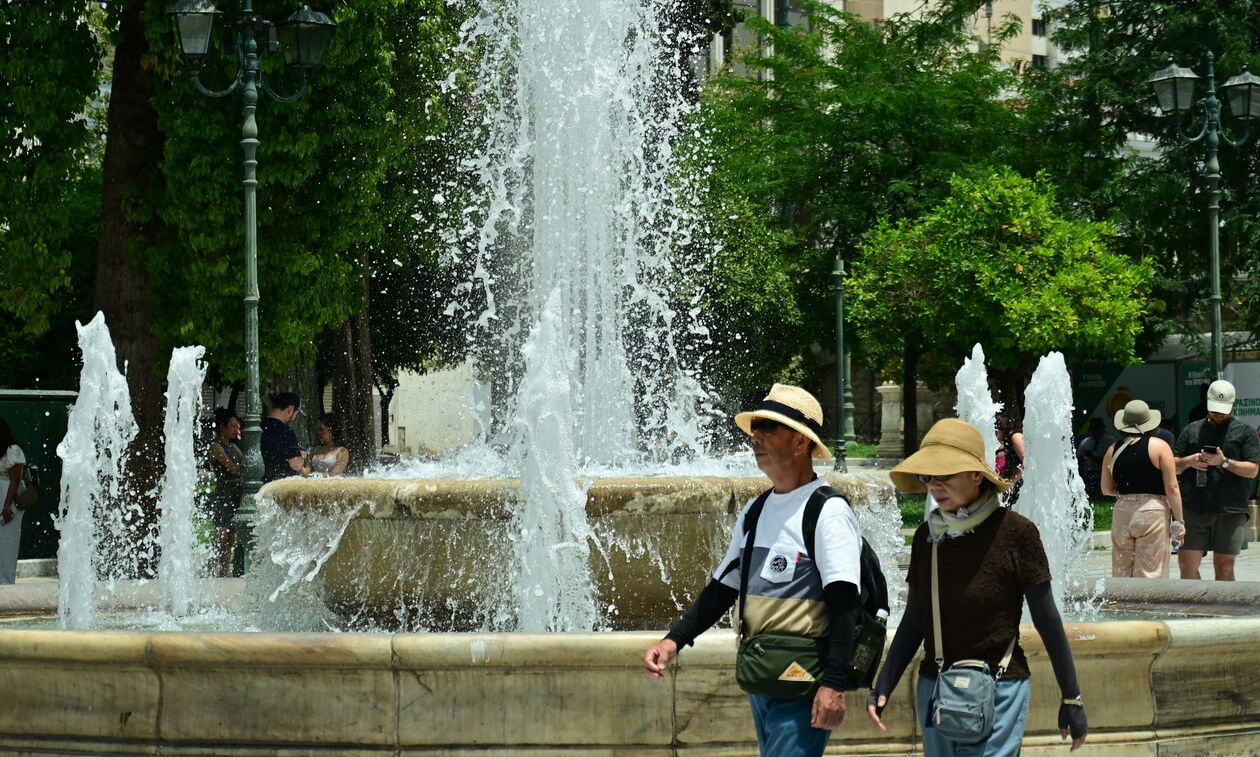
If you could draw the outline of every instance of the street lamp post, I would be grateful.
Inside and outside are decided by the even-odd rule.
[[[853,420],[854,408],[849,379],[849,363],[844,341],[844,281],[846,273],[841,245],[837,242],[833,278],[836,295],[836,309],[837,399],[836,403],[837,409],[836,438],[837,450],[834,467],[837,472],[847,473],[847,445],[855,440]]]
[[[1192,143],[1205,140],[1209,152],[1204,172],[1208,185],[1208,208],[1211,323],[1211,373],[1213,379],[1223,378],[1223,361],[1219,246],[1220,172],[1218,149],[1221,141],[1233,147],[1241,147],[1248,139],[1247,131],[1239,139],[1232,139],[1225,131],[1221,122],[1221,104],[1216,93],[1213,53],[1206,54],[1206,95],[1203,99],[1203,125],[1198,134],[1192,137],[1180,132],[1182,137]],[[1176,65],[1170,56],[1167,66],[1147,80],[1154,89],[1162,114],[1180,116],[1192,109],[1198,76],[1191,70]],[[1227,81],[1221,88],[1230,105],[1232,116],[1248,123],[1260,115],[1260,79],[1251,73],[1248,66],[1244,66],[1243,72]]]
[[[198,75],[208,54],[218,12],[209,0],[179,0],[169,15],[192,81],[198,90],[211,97],[223,97],[242,89],[244,117],[241,142],[244,156],[245,263],[245,409],[242,434],[244,444],[242,470],[244,496],[233,522],[237,528],[240,566],[244,570],[252,547],[256,494],[262,484],[264,467],[260,449],[261,415],[258,330],[257,231],[256,203],[258,130],[255,115],[260,90],[277,102],[293,102],[305,93],[309,73],[319,66],[335,25],[326,15],[304,5],[279,25],[254,14],[251,0],[244,0],[241,15],[231,26],[228,47],[237,55],[238,67],[234,81],[223,90],[210,90],[202,84]],[[267,53],[282,50],[286,64],[299,72],[300,84],[294,95],[282,96],[271,89],[262,73],[259,38],[265,36]]]

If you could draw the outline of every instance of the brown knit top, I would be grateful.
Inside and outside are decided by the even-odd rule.
[[[1026,518],[1012,511],[1000,508],[974,531],[961,537],[944,539],[938,548],[942,632],[946,667],[960,659],[984,659],[994,673],[1008,645],[1018,631],[1026,590],[1051,580],[1049,566],[1036,526]],[[935,660],[931,592],[931,545],[926,523],[914,535],[907,582],[917,588],[924,632],[925,655],[920,667],[920,676],[935,679],[938,672]],[[1029,678],[1029,670],[1023,650],[1017,645],[1003,680]]]

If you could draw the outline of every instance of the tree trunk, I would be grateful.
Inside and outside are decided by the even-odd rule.
[[[1034,360],[1025,360],[1017,367],[1007,370],[993,372],[995,381],[998,391],[998,398],[1004,405],[1003,412],[1010,418],[1019,423],[1022,429],[1022,420],[1024,416],[1024,393],[1035,365]]]
[[[903,413],[903,457],[909,457],[917,450],[919,433],[917,421],[917,366],[921,351],[907,343],[903,351],[902,401]]]
[[[390,445],[390,421],[389,410],[394,394],[401,383],[393,372],[382,369],[375,371],[376,387],[380,400],[380,442],[382,446]]]
[[[152,532],[156,519],[155,495],[164,460],[162,428],[163,386],[157,371],[157,346],[150,320],[151,303],[146,272],[132,254],[144,242],[156,221],[136,218],[134,204],[129,198],[143,194],[144,187],[158,180],[155,174],[164,150],[156,112],[150,103],[154,93],[141,61],[148,52],[142,15],[145,0],[131,0],[121,15],[118,42],[113,63],[103,175],[94,307],[103,313],[110,328],[120,364],[126,367],[132,407],[140,430],[129,452],[128,466],[133,494],[141,500],[143,514],[137,535]],[[150,574],[154,566],[142,559],[137,567],[142,576]]]
[[[336,336],[333,360],[334,395],[333,399],[334,413],[341,422],[343,438],[341,442],[350,452],[349,472],[358,473],[376,460],[376,442],[373,424],[373,373],[367,302],[366,280],[363,284],[363,310],[351,316],[341,327]]]

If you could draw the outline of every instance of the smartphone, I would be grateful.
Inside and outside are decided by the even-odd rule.
[[[1217,446],[1213,446],[1209,445],[1202,448],[1202,451],[1209,454],[1216,454],[1219,448]]]

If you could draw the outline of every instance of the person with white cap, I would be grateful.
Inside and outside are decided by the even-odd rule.
[[[1114,424],[1123,439],[1107,449],[1102,470],[1102,494],[1118,497],[1114,507],[1111,533],[1112,547],[1112,572],[1115,577],[1169,578],[1170,539],[1180,541],[1185,533],[1182,505],[1172,447],[1153,435],[1160,425],[1161,413],[1140,399],[1130,400],[1115,416]]]
[[[1052,592],[1050,567],[1036,526],[1025,517],[1000,505],[1000,495],[1011,486],[988,463],[981,434],[964,420],[949,418],[937,422],[926,434],[918,451],[893,468],[889,475],[898,490],[929,493],[934,503],[914,535],[907,577],[907,604],[884,665],[867,699],[868,717],[879,730],[887,730],[881,718],[891,693],[921,646],[925,649],[918,671],[916,699],[926,757],[1014,757],[1020,753],[1031,698],[1030,667],[1018,642],[1024,602],[1052,665],[1062,699],[1057,719],[1062,739],[1070,735],[1072,752],[1085,743],[1088,723],[1068,641]],[[996,678],[989,732],[977,741],[956,741],[943,733],[934,716],[938,679],[945,676],[956,662],[965,665],[979,662]]]
[[[735,525],[727,551],[712,578],[684,616],[644,655],[643,670],[657,681],[682,648],[720,620],[739,598],[744,582],[740,636],[780,633],[826,642],[825,666],[819,679],[810,678],[801,699],[747,694],[762,756],[811,757],[823,754],[832,729],[839,727],[845,716],[845,689],[857,688],[858,682],[848,680],[856,624],[861,613],[860,594],[862,538],[858,522],[848,502],[841,495],[825,499],[819,512],[811,551],[805,532],[805,513],[812,494],[826,483],[815,475],[811,460],[833,457],[821,440],[823,417],[820,404],[807,390],[777,383],[753,410],[735,415],[736,425],[749,436],[757,465],[770,479],[774,488],[746,502]],[[746,534],[746,517],[754,523],[752,535]]]
[[[1248,500],[1251,488],[1249,481],[1260,473],[1260,444],[1255,429],[1234,417],[1235,389],[1229,381],[1217,380],[1209,385],[1206,397],[1207,418],[1189,424],[1179,435],[1174,451],[1185,515],[1186,537],[1178,556],[1180,576],[1184,579],[1200,579],[1200,563],[1207,551],[1213,552],[1214,578],[1219,581],[1235,581],[1234,569],[1237,556],[1245,544],[1245,526],[1249,515]]]

